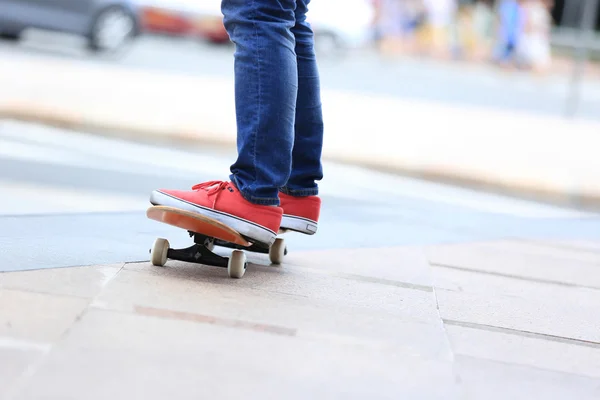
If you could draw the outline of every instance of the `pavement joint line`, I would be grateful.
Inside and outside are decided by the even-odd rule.
[[[5,391],[2,400],[12,400],[20,393],[23,391],[26,384],[36,373],[42,365],[47,361],[48,355],[54,347],[53,344],[43,355],[37,358],[34,362],[30,363],[17,379],[13,382],[12,387],[10,384],[7,391]]]
[[[0,275],[5,274],[17,273],[24,274],[28,273],[33,274],[39,271],[62,270],[72,268],[111,268],[120,269],[114,274],[118,274],[125,264],[126,263],[120,262],[122,263],[93,265],[74,265],[57,267],[20,270],[0,271]],[[62,297],[82,299],[89,299],[89,296],[73,294],[68,294],[52,292],[43,290],[31,289],[16,285],[4,284],[0,280],[0,290],[17,291],[51,296],[56,297]],[[107,277],[101,284],[101,291],[112,279],[112,277]]]
[[[462,379],[461,374],[456,364],[456,355],[445,324],[441,313],[437,291],[435,287],[433,289],[433,295],[435,303],[436,308],[437,320],[443,333],[445,342],[448,348],[451,358],[452,373],[454,378],[455,382],[463,393],[463,397],[465,397],[464,388],[462,384],[461,385]]]
[[[518,367],[533,371],[547,372],[553,374],[559,374],[564,377],[567,376],[579,379],[583,378],[586,379],[593,379],[597,381],[598,377],[596,374],[583,373],[579,372],[570,372],[554,368],[543,367],[522,362],[517,362],[517,363],[509,361],[501,360],[497,358],[476,356],[464,354],[460,354],[460,358],[464,360],[482,361],[483,360],[491,362],[495,364],[501,365],[507,368],[513,368]],[[537,398],[532,396],[529,398]],[[593,393],[596,394],[597,390]],[[466,399],[467,397],[462,397]]]
[[[508,334],[509,335],[524,337],[547,341],[574,345],[582,347],[586,347],[600,349],[600,342],[577,339],[567,337],[522,330],[477,323],[447,319],[442,319],[443,323],[447,325],[480,330],[491,332]]]
[[[524,281],[528,282],[555,285],[565,287],[593,290],[599,291],[600,287],[591,286],[572,283],[539,278],[534,278],[492,271],[485,271],[472,269],[448,264],[438,263],[431,263],[430,265],[434,267],[450,269],[484,275],[500,277]]]
[[[429,293],[433,293],[434,290],[432,286],[423,285],[381,278],[370,277],[356,274],[342,273],[334,273],[333,275],[346,279],[351,280],[372,283],[403,288],[406,289],[421,291]]]
[[[57,341],[49,346],[45,352],[43,357],[39,357],[35,362],[31,363],[23,373],[19,377],[16,382],[7,392],[6,397],[2,400],[11,400],[21,392],[26,384],[36,373],[46,360],[49,353],[61,342],[65,340],[71,331],[84,316],[88,313],[90,309],[93,309],[92,305],[101,294],[103,290],[121,271],[124,267],[126,263],[119,263],[120,267],[118,271],[110,278],[103,281],[102,287],[99,293],[89,301],[83,309],[75,318],[70,326],[65,330]],[[90,267],[94,267],[91,264]]]
[[[323,275],[327,275],[344,279],[362,282],[379,284],[413,290],[422,291],[430,293],[434,291],[433,287],[425,285],[409,283],[390,279],[373,277],[363,275],[348,273],[333,271],[328,271],[295,263],[288,263],[287,265],[301,268],[308,271]],[[338,250],[343,252],[343,249]]]

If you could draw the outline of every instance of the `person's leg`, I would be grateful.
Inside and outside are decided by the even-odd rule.
[[[287,194],[297,196],[318,195],[318,187],[317,182],[323,178],[323,170],[321,161],[324,127],[320,91],[320,80],[314,47],[314,34],[306,19],[307,7],[310,0],[297,0],[296,17],[296,23],[291,30],[295,38],[295,50],[297,62],[297,68],[298,90],[295,110],[294,139],[292,157],[292,170],[286,185],[282,187],[281,191]]]
[[[222,0],[225,27],[236,46],[235,59],[235,98],[238,133],[238,158],[231,167],[231,182],[212,181],[193,186],[192,191],[166,190],[155,190],[150,197],[151,204],[171,206],[199,213],[221,221],[247,237],[267,243],[273,243],[281,223],[283,211],[279,206],[279,189],[287,184],[292,166],[292,150],[294,139],[294,124],[298,83],[294,36],[290,30],[295,24],[296,0]]]
[[[320,91],[320,81],[314,48],[314,34],[307,20],[308,5],[311,0],[297,0],[295,14],[296,22],[291,31],[295,38],[295,49],[297,61],[298,85],[294,129],[295,133],[292,157],[292,170],[286,185],[281,188],[280,200],[284,215],[281,224],[282,228],[296,230],[303,233],[312,234],[316,232],[319,217],[321,202],[318,196],[318,186],[317,182],[323,178],[323,170],[321,160],[323,141],[323,120]]]
[[[231,167],[231,179],[248,201],[258,204],[279,205],[278,189],[286,185],[292,168],[292,151],[294,140],[294,125],[298,83],[298,72],[296,59],[294,35],[290,31],[296,23],[295,10],[297,0],[221,0],[225,27],[235,45],[235,96],[238,158]]]

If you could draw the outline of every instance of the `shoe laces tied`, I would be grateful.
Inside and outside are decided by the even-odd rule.
[[[214,208],[219,192],[226,189],[229,185],[229,182],[225,181],[219,181],[215,180],[197,184],[192,187],[192,190],[206,190],[208,196],[218,195],[214,197],[212,206]]]

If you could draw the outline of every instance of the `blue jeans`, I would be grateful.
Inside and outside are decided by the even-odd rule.
[[[319,194],[317,182],[323,178],[321,159],[323,140],[323,122],[320,93],[320,80],[315,56],[312,30],[306,19],[307,7],[310,0],[222,0],[221,6],[225,27],[236,48],[234,58],[235,82],[235,98],[238,158],[231,167],[231,179],[246,199],[253,203],[267,205],[279,205],[278,191],[295,196],[306,196]]]

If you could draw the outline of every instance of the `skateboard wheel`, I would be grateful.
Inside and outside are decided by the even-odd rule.
[[[168,251],[170,247],[168,240],[160,238],[155,240],[153,247],[151,251],[151,261],[152,265],[157,266],[163,267],[166,263],[167,259]]]
[[[283,238],[277,238],[269,250],[269,258],[272,264],[281,264],[287,252],[285,242]]]
[[[246,262],[246,256],[244,252],[240,250],[233,250],[230,258],[229,259],[227,268],[229,277],[238,279],[243,277],[245,273],[247,263]]]

